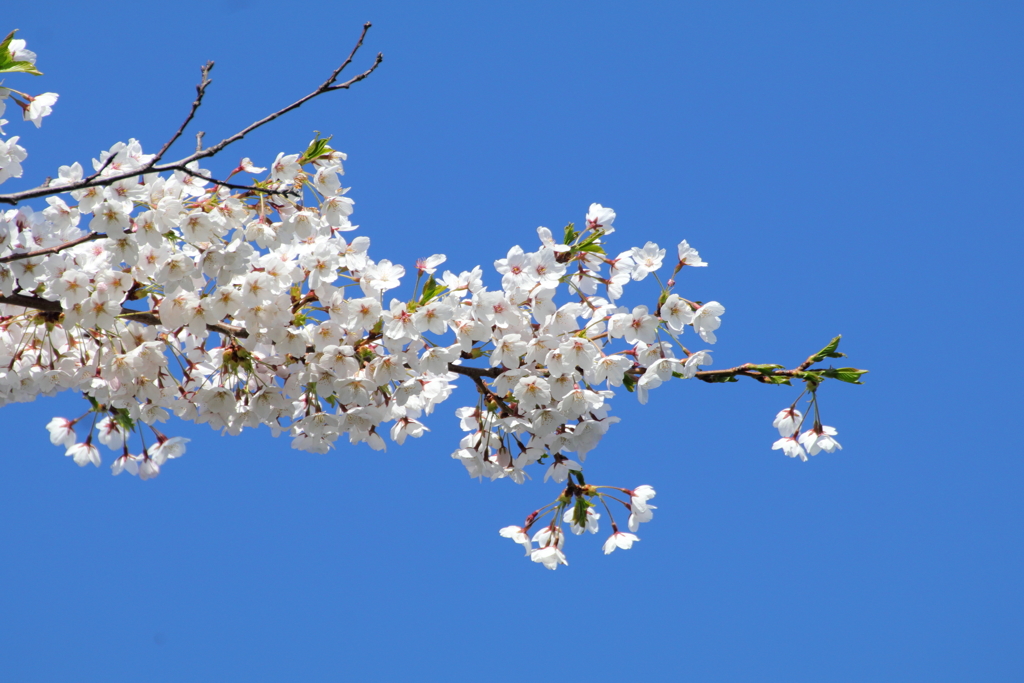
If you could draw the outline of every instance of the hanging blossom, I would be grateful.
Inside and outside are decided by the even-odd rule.
[[[494,263],[496,288],[481,267],[440,271],[447,257],[437,253],[418,260],[411,288],[405,267],[375,255],[368,235],[352,236],[354,202],[341,182],[345,156],[318,137],[302,153],[280,154],[260,167],[245,157],[231,173],[249,180],[217,181],[194,160],[168,173],[149,172],[154,159],[136,139],[118,143],[92,161],[92,184],[78,162],[57,169],[45,207],[16,206],[0,214],[0,406],[72,390],[85,396],[88,404],[80,417],[56,417],[47,425],[50,441],[80,466],[103,464],[101,446],[114,454],[110,471],[149,480],[186,452],[187,439],[164,435],[156,426],[175,416],[231,435],[262,426],[289,437],[296,450],[325,454],[344,439],[379,452],[424,435],[427,417],[462,384],[475,388],[475,400],[454,411],[465,434],[451,455],[473,479],[552,480],[561,486],[556,500],[530,514],[523,525],[500,530],[548,570],[566,565],[564,523],[577,535],[611,526],[604,553],[632,548],[640,525],[653,519],[655,489],[588,485],[583,477],[585,462],[617,419],[611,402],[622,388],[646,404],[652,390],[674,379],[720,382],[747,376],[768,384],[805,380],[813,396],[824,378],[848,379],[810,365],[837,355],[834,343],[796,369],[748,364],[716,372],[709,351],[687,345],[715,344],[726,308],[716,301],[701,303],[671,291],[682,268],[708,266],[684,239],[673,253],[650,241],[614,254],[605,249],[618,214],[592,203],[579,230],[571,223],[558,236],[542,226],[533,245],[516,245]],[[834,430],[817,422],[801,435],[802,415],[793,407],[775,420],[783,438],[773,446],[796,458],[839,449]],[[667,265],[675,265],[667,281],[646,303],[620,304],[626,286],[655,274]],[[20,177],[26,153],[16,137],[0,142],[0,180]],[[56,95],[25,100],[36,126],[56,100]],[[612,511],[618,507],[629,531],[620,531]]]

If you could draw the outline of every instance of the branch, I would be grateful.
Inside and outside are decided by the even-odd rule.
[[[193,118],[198,109],[201,105],[206,89],[213,81],[207,76],[214,66],[214,61],[208,61],[201,69],[201,81],[196,87],[197,95],[186,118],[179,128],[163,146],[151,161],[151,165],[158,163],[173,144],[177,141]]]
[[[770,377],[802,378],[807,374],[806,363],[794,369],[787,370],[778,368],[770,368],[760,365],[748,363],[727,369],[698,371],[694,376],[698,379],[710,383],[717,383],[736,380],[729,380],[739,376],[749,377],[763,383],[771,383]]]
[[[250,185],[242,185],[230,183],[197,173],[183,166],[174,170],[183,172],[187,175],[211,182],[217,185],[226,187],[232,189],[275,195],[300,197],[301,195],[297,189],[278,190]]]
[[[53,247],[25,253],[19,253],[3,257],[0,257],[0,263],[5,263],[42,256],[54,254],[66,249],[91,241],[108,237],[103,233],[90,233],[84,236],[60,245]]]
[[[16,293],[8,296],[0,296],[0,303],[32,309],[47,313],[62,314],[64,310],[59,302]],[[162,325],[161,321],[157,313],[153,311],[136,311],[122,306],[120,316],[124,319],[150,325]],[[241,337],[246,338],[248,334],[244,327],[219,322],[206,325],[207,330],[227,336]]]
[[[182,164],[213,156],[221,151],[229,145],[243,138],[249,133],[268,123],[290,111],[296,109],[306,102],[322,94],[333,90],[346,89],[369,76],[379,65],[383,59],[382,53],[378,53],[372,66],[364,72],[342,84],[332,85],[340,73],[351,61],[356,52],[361,46],[364,38],[371,25],[368,21],[364,26],[362,34],[352,52],[342,65],[338,67],[322,85],[310,93],[289,105],[251,124],[242,130],[212,146],[196,153],[176,163]],[[154,170],[163,170],[156,167]]]
[[[383,55],[379,52],[372,66],[364,72],[341,84],[334,84],[338,76],[350,63],[361,46],[371,25],[368,21],[364,26],[358,41],[348,57],[330,76],[323,84],[310,93],[289,105],[253,123],[231,136],[208,148],[198,150],[194,153],[177,161],[164,164],[157,163],[159,158],[180,135],[193,116],[201,101],[201,92],[184,124],[154,158],[142,167],[100,178],[90,177],[74,183],[53,187],[45,185],[32,189],[0,196],[0,203],[15,205],[22,201],[99,186],[106,186],[123,179],[130,178],[149,173],[183,170],[186,164],[216,155],[229,145],[241,139],[246,135],[310,100],[326,92],[345,89],[369,76],[382,63]],[[205,89],[202,83],[197,88]]]
[[[63,308],[59,302],[24,295],[15,293],[8,296],[0,296],[0,304],[6,304],[28,308],[50,313],[63,313]]]
[[[101,166],[92,174],[86,178],[83,182],[87,183],[92,181],[99,177],[112,163],[115,159],[117,155],[115,154],[109,154],[108,156]],[[48,187],[49,180],[43,185]]]
[[[490,368],[481,368],[469,366],[465,366],[449,363],[448,369],[452,372],[477,380],[485,377],[490,378],[497,378],[503,371],[496,367]]]

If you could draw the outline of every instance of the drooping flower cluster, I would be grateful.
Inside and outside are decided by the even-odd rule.
[[[517,245],[494,264],[501,286],[489,288],[482,268],[437,273],[447,258],[439,253],[418,261],[412,291],[398,296],[406,271],[401,265],[371,256],[369,236],[349,236],[354,203],[341,183],[346,157],[318,136],[302,153],[281,154],[264,168],[244,158],[227,178],[218,181],[195,161],[179,164],[169,173],[152,172],[156,160],[134,138],[99,154],[88,176],[80,163],[60,167],[45,194],[46,208],[21,205],[0,214],[0,406],[72,389],[86,396],[89,409],[78,419],[54,418],[47,426],[51,440],[80,466],[102,464],[98,443],[118,453],[110,469],[148,479],[185,452],[186,439],[165,436],[153,426],[173,415],[231,434],[261,426],[289,436],[298,450],[324,453],[343,437],[378,450],[424,435],[423,418],[451,396],[457,379],[475,386],[476,402],[454,411],[466,435],[452,455],[473,476],[524,482],[533,471],[566,486],[550,508],[551,524],[528,536],[545,507],[530,515],[525,526],[502,529],[548,569],[565,563],[563,521],[576,534],[598,531],[597,501],[604,505],[613,531],[603,551],[632,547],[639,524],[653,518],[653,488],[622,489],[585,484],[582,465],[614,422],[610,401],[621,386],[646,403],[651,390],[675,378],[733,382],[738,374],[778,384],[798,376],[817,386],[813,370],[779,371],[782,366],[746,366],[708,373],[711,354],[682,344],[687,326],[702,343],[714,344],[725,308],[717,302],[693,302],[671,291],[682,268],[708,265],[685,240],[667,261],[675,267],[656,302],[623,306],[624,287],[662,270],[669,251],[652,242],[611,255],[605,239],[615,231],[615,211],[592,203],[580,230],[570,223],[558,236],[542,226],[532,252]],[[796,444],[780,446],[791,456],[839,447],[818,421]],[[21,176],[26,153],[15,138],[0,142],[0,181]],[[56,99],[56,95],[18,102],[36,126]],[[629,509],[628,533],[617,530],[607,498]],[[10,58],[36,59],[21,42],[8,39]]]
[[[815,419],[813,425],[801,434],[800,430],[805,416],[794,405],[779,412],[772,425],[778,430],[781,437],[772,446],[773,450],[782,450],[786,456],[808,462],[808,455],[813,456],[822,451],[831,453],[838,449],[842,451],[842,446],[833,438],[837,433],[836,429],[830,426],[822,425],[817,415],[817,407],[816,396],[812,395],[815,413]]]

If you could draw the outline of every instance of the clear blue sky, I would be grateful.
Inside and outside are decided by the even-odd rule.
[[[429,436],[384,454],[344,446],[323,457],[297,453],[263,431],[233,438],[179,423],[172,432],[193,438],[188,453],[151,483],[76,466],[48,442],[43,426],[53,415],[79,414],[72,396],[4,408],[0,466],[0,679],[6,681],[519,681],[570,675],[597,681],[1019,681],[1024,679],[1022,450],[1017,431],[1022,373],[1012,354],[1021,337],[1023,11],[1012,2],[705,3],[533,2],[503,3],[181,2],[8,2],[2,20],[39,53],[44,78],[8,77],[9,85],[62,95],[41,130],[12,123],[28,150],[25,185],[132,136],[154,152],[184,117],[202,62],[215,59],[214,82],[198,126],[216,139],[310,90],[346,55],[364,20],[375,24],[358,66],[384,51],[382,69],[352,91],[323,98],[244,141],[221,165],[299,150],[319,129],[349,154],[346,180],[376,256],[406,263],[441,250],[455,267],[489,266],[513,244],[533,245],[536,226],[580,221],[591,201],[615,207],[618,247],[689,240],[712,267],[687,276],[683,291],[728,307],[715,349],[717,368],[749,361],[794,364],[839,332],[853,365],[872,369],[864,387],[828,384],[822,392],[823,418],[837,428],[844,451],[801,464],[772,451],[772,416],[796,397],[789,387],[671,383],[642,408],[628,395],[614,402],[621,421],[587,461],[588,481],[657,487],[659,511],[633,550],[601,556],[599,538],[569,539],[570,567],[546,572],[496,533],[556,493],[556,484],[472,481],[449,455],[459,437],[451,399],[433,419]]]

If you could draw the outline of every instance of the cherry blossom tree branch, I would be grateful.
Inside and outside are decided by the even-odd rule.
[[[159,162],[174,143],[178,140],[194,117],[202,102],[206,89],[212,82],[208,75],[214,66],[214,61],[208,61],[201,69],[201,81],[196,87],[197,95],[184,121],[179,128],[157,153],[150,163],[155,164]]]
[[[495,367],[489,368],[481,368],[469,366],[457,365],[449,362],[449,371],[474,379],[474,381],[479,380],[485,377],[493,379],[498,377],[504,370]]]
[[[153,159],[139,168],[102,177],[96,177],[103,169],[83,180],[58,186],[44,185],[33,189],[7,194],[0,194],[0,204],[16,205],[22,201],[71,192],[92,187],[106,186],[124,179],[136,177],[143,174],[176,171],[188,172],[187,164],[216,155],[231,144],[240,140],[250,133],[302,105],[312,99],[327,92],[347,89],[370,76],[383,61],[383,53],[378,53],[372,65],[367,70],[340,84],[335,83],[339,75],[351,62],[362,45],[366,35],[372,24],[367,21],[356,44],[347,58],[321,85],[307,95],[255,122],[215,144],[174,162],[159,165],[158,160],[180,136],[186,126],[192,119],[201,102],[208,80],[204,73],[205,86],[202,82],[196,89],[201,89],[185,122]]]
[[[253,185],[246,185],[236,184],[216,179],[210,176],[204,175],[187,168],[181,168],[176,170],[178,170],[189,176],[208,181],[217,185],[241,191],[246,191],[271,195],[291,196],[297,198],[301,197],[301,193],[295,189],[289,189],[285,190],[268,188],[261,187]]]
[[[22,307],[52,314],[62,314],[64,310],[59,301],[53,301],[17,293],[5,296],[0,296],[0,304],[5,304]],[[136,311],[122,306],[120,316],[123,319],[150,325],[157,325],[162,324],[159,315],[153,311]],[[242,337],[247,337],[248,333],[243,327],[219,322],[205,325],[208,330],[227,336]]]
[[[747,363],[727,369],[703,370],[695,373],[694,377],[708,383],[721,383],[733,381],[738,377],[748,377],[762,383],[776,383],[770,378],[805,379],[818,371],[807,371],[814,363],[813,356],[793,369]],[[8,296],[0,296],[0,304],[8,304],[56,314],[64,313],[60,303],[36,297],[16,293]],[[494,395],[483,383],[484,378],[495,379],[505,371],[502,367],[491,367],[485,368],[448,363],[449,371],[470,378],[489,395]],[[152,311],[136,311],[122,307],[121,318],[149,325],[161,325],[159,315]],[[247,337],[248,333],[243,327],[221,322],[206,325],[208,330],[228,336]],[[53,253],[60,249],[74,245],[70,244],[15,256],[25,258]],[[74,242],[81,243],[104,236],[93,233]],[[8,257],[0,262],[13,259]]]
[[[720,383],[739,376],[749,377],[763,383],[770,383],[769,377],[800,378],[808,366],[803,364],[792,370],[773,368],[768,369],[748,363],[735,367],[726,369],[698,371],[694,376],[698,379],[710,383]]]
[[[105,233],[97,233],[92,232],[74,240],[52,247],[29,252],[13,254],[8,256],[0,257],[0,263],[5,263],[58,253],[63,250],[91,241],[107,237]]]
[[[379,66],[383,59],[382,53],[378,53],[372,66],[367,70],[342,84],[333,85],[342,71],[350,64],[356,53],[361,47],[365,37],[372,24],[368,21],[364,26],[361,34],[356,44],[348,57],[329,77],[323,84],[310,93],[289,105],[251,124],[242,130],[212,146],[194,154],[178,163],[188,163],[215,155],[231,144],[243,138],[249,133],[268,123],[290,111],[298,108],[306,102],[326,92],[336,90],[347,89],[356,83],[365,79]]]
[[[91,182],[97,178],[114,162],[116,155],[111,153],[97,170],[83,181],[85,183]],[[44,186],[48,186],[50,179],[48,178]]]

